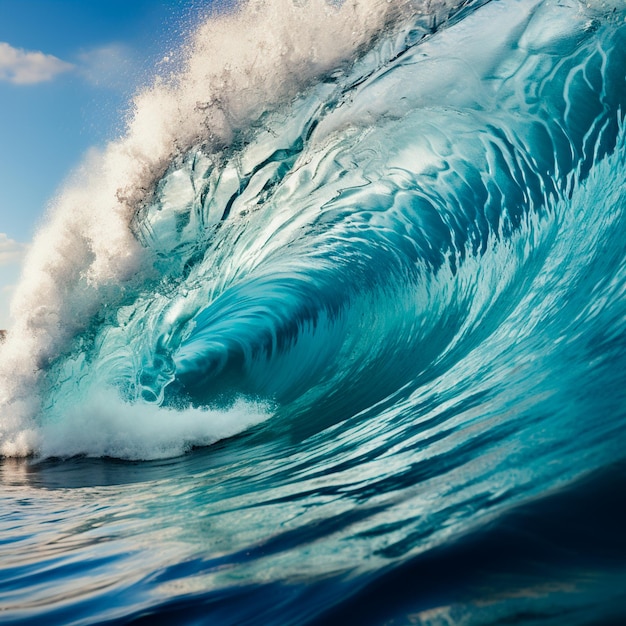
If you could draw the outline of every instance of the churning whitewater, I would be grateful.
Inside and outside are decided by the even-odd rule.
[[[60,194],[33,245],[12,308],[14,324],[0,350],[0,452],[6,457],[31,456],[30,468],[71,467],[120,468],[115,460],[173,459],[166,465],[122,465],[138,475],[117,489],[79,487],[85,498],[132,523],[130,531],[104,520],[102,555],[130,574],[121,601],[108,602],[120,585],[105,582],[88,597],[78,587],[61,602],[34,574],[15,574],[38,601],[26,610],[8,592],[6,615],[18,623],[45,614],[79,623],[155,618],[223,623],[417,623],[422,624],[551,623],[587,624],[626,617],[623,539],[600,561],[563,562],[516,530],[520,514],[539,537],[546,529],[536,523],[543,503],[562,499],[555,523],[598,509],[593,528],[620,516],[589,496],[601,484],[623,489],[626,442],[626,130],[626,5],[624,1],[528,0],[417,2],[251,1],[224,15],[207,17],[173,66],[136,96],[125,135],[83,164]],[[491,527],[520,551],[486,561],[480,572],[466,564],[503,551]],[[129,554],[120,543],[143,532],[165,547],[155,555],[143,541]],[[570,546],[566,534],[550,535],[556,555],[583,548],[583,531]],[[97,513],[67,500],[60,518],[82,515],[92,523]],[[549,560],[539,574],[522,557]],[[21,545],[16,540],[11,561],[19,571]],[[601,553],[594,530],[588,554]],[[414,580],[411,593],[401,591],[400,580]],[[146,485],[139,505],[133,481]],[[389,602],[367,599],[378,590]]]

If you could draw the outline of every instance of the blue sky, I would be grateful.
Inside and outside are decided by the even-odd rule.
[[[13,286],[17,280],[25,248],[31,239],[52,196],[89,147],[101,145],[121,131],[125,107],[136,87],[149,80],[155,65],[170,49],[175,48],[199,12],[211,4],[211,0],[0,0],[0,329],[9,326],[8,306]]]

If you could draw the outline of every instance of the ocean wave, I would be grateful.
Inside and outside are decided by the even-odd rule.
[[[626,7],[625,3],[531,0],[448,3],[292,3],[256,2],[200,26],[175,73],[140,93],[127,135],[83,165],[34,244],[14,305],[15,323],[0,350],[0,474],[4,509],[0,601],[6,623],[150,623],[379,624],[582,624],[623,622],[624,552],[622,494],[625,482],[626,253]]]
[[[528,293],[564,236],[573,247],[576,231],[565,231],[575,198],[586,191],[597,168],[613,155],[613,172],[621,170],[625,54],[623,16],[611,7],[520,1],[514,4],[463,5],[461,13],[441,4],[425,18],[418,4],[292,5],[251,3],[240,13],[209,21],[197,31],[181,75],[167,81],[161,78],[138,96],[127,136],[84,165],[79,181],[63,193],[50,223],[38,236],[14,304],[17,322],[2,350],[3,454],[102,454],[102,446],[46,446],[50,430],[109,390],[139,413],[145,403],[166,414],[227,406],[236,401],[269,402],[274,408],[273,428],[313,431],[386,406],[415,406],[434,382],[467,365],[469,356],[488,347],[494,355],[473,366],[489,370],[504,348],[496,342],[522,304],[527,324],[539,314]],[[233,49],[223,42],[246,26],[253,44]],[[281,73],[267,80],[274,53],[281,57]],[[188,444],[203,445],[211,430],[207,431]],[[435,15],[456,15],[438,27]],[[279,24],[266,37],[266,20]],[[275,11],[286,11],[285,20],[275,21]],[[581,214],[588,231],[590,209]],[[223,52],[216,62],[212,56],[216,46]],[[259,53],[272,50],[260,66]]]

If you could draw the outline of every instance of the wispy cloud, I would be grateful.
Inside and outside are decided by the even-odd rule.
[[[12,284],[8,285],[6,285],[2,287],[1,291],[4,297],[8,300],[10,300],[16,288],[16,285]]]
[[[26,245],[15,241],[11,239],[4,233],[0,233],[0,267],[2,267],[18,263],[22,260],[25,254],[27,247]]]
[[[19,85],[35,84],[49,81],[64,72],[71,70],[74,66],[52,55],[46,54],[40,51],[28,51],[16,48],[5,42],[0,42],[0,81],[5,81]]]
[[[0,329],[5,329],[11,327],[11,320],[9,310],[9,304],[11,300],[18,281],[24,257],[27,250],[27,245],[15,241],[11,239],[4,233],[0,233]]]
[[[125,89],[134,84],[140,69],[140,65],[137,53],[127,45],[115,42],[91,49],[80,51],[73,58],[72,63],[62,60],[55,56],[38,51],[32,51],[16,48],[5,42],[0,42],[0,81],[8,82],[17,85],[30,85],[51,81],[59,75],[70,71],[96,87],[118,90]]]
[[[77,70],[82,77],[95,86],[114,89],[126,88],[138,72],[139,65],[136,53],[129,47],[120,43],[112,43],[107,45],[81,52],[77,58]]]

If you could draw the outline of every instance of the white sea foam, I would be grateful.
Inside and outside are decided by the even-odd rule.
[[[188,409],[177,411],[141,403],[127,404],[111,391],[101,391],[85,402],[68,410],[63,420],[47,424],[40,428],[30,443],[36,453],[45,457],[83,455],[95,457],[105,456],[133,460],[143,460],[174,457],[185,453],[195,446],[205,446],[225,438],[231,437],[271,417],[271,409],[263,404],[240,400],[227,409]]]

